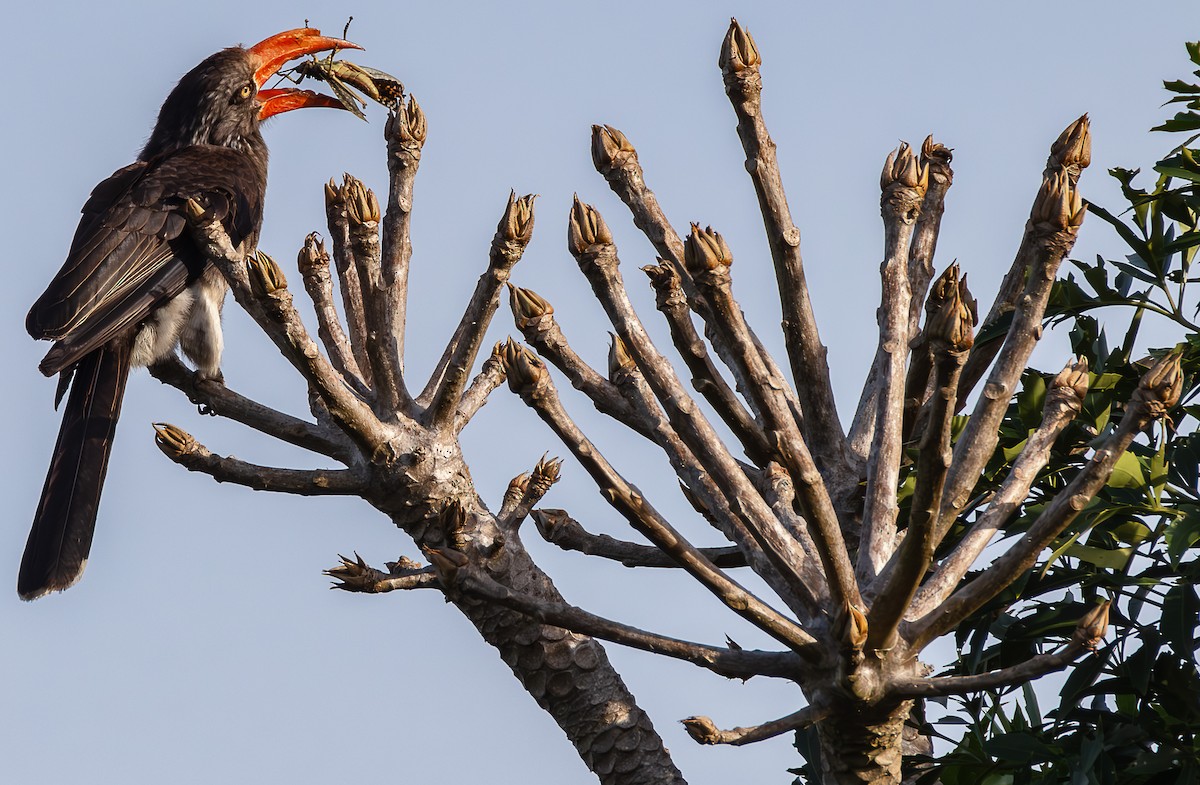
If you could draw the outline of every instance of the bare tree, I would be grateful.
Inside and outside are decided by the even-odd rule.
[[[1109,606],[1096,604],[1062,647],[1012,667],[972,676],[931,678],[919,655],[1023,574],[1098,492],[1133,439],[1179,400],[1179,356],[1167,355],[1148,372],[1120,418],[1026,532],[969,581],[963,579],[995,534],[1027,497],[1058,436],[1079,410],[1088,384],[1087,363],[1072,361],[1051,382],[1042,421],[999,482],[979,494],[979,476],[996,449],[998,428],[1040,334],[1051,286],[1085,215],[1076,182],[1091,158],[1088,118],[1077,119],[1054,143],[1015,260],[976,338],[976,305],[955,263],[935,278],[933,261],[944,200],[952,182],[951,151],[929,137],[918,152],[905,144],[888,156],[881,178],[884,248],[878,346],[849,431],[843,429],[804,275],[800,246],[761,105],[760,55],[750,35],[734,21],[718,59],[760,206],[780,293],[788,375],[750,328],[732,291],[732,251],[719,232],[693,224],[685,238],[669,223],[648,185],[632,144],[612,126],[593,127],[592,160],[661,257],[646,269],[682,367],[659,351],[630,302],[612,236],[598,211],[576,199],[569,212],[568,247],[614,328],[607,374],[588,366],[572,349],[548,301],[509,283],[510,306],[527,344],[499,343],[472,377],[485,332],[534,228],[534,197],[510,195],[491,246],[488,264],[430,379],[418,391],[403,369],[413,187],[425,134],[425,117],[414,99],[391,115],[385,128],[390,182],[386,213],[373,193],[352,177],[325,188],[333,260],[316,233],[307,236],[297,262],[318,321],[317,340],[303,326],[281,268],[266,254],[238,257],[221,228],[196,211],[193,229],[245,308],[310,389],[311,420],[289,416],[194,375],[176,360],[152,370],[212,412],[336,461],[344,468],[315,471],[265,467],[214,454],[174,425],[157,426],[159,447],[175,462],[223,481],[281,493],[358,495],[412,537],[430,564],[401,559],[377,570],[355,556],[328,571],[342,589],[369,594],[409,588],[438,590],[468,617],[604,783],[683,782],[681,774],[596,638],[680,659],[727,677],[767,676],[794,682],[808,701],[793,714],[752,727],[723,730],[705,716],[683,721],[694,740],[709,744],[746,744],[815,724],[825,783],[900,782],[905,722],[916,700],[1020,684],[1072,663],[1104,635]],[[680,640],[592,614],[567,602],[527,553],[519,532],[531,516],[541,536],[559,546],[637,567],[681,567],[728,607],[779,643],[771,652]],[[594,534],[567,511],[537,507],[560,473],[558,460],[546,460],[514,478],[495,512],[478,495],[457,436],[505,379],[593,479],[605,499],[649,545]],[[705,549],[690,543],[587,437],[560,401],[548,363],[610,418],[663,450],[689,503],[729,544]],[[732,576],[737,569],[751,569],[776,596],[759,598]],[[965,424],[954,421],[983,381]],[[913,484],[902,510],[898,489]]]

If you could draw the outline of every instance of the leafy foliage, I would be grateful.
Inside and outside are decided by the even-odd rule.
[[[1018,537],[1038,515],[1042,503],[1065,484],[1094,440],[1114,427],[1150,358],[1136,359],[1135,345],[1145,317],[1164,318],[1181,328],[1185,389],[1178,417],[1132,445],[1106,487],[1040,563],[958,630],[959,659],[948,673],[965,675],[1017,664],[1066,640],[1087,603],[1100,594],[1115,600],[1108,643],[1076,664],[1061,683],[1058,705],[1044,713],[1031,686],[957,701],[957,714],[926,730],[957,746],[926,769],[920,780],[948,785],[1170,785],[1200,781],[1200,671],[1194,634],[1200,615],[1196,584],[1200,574],[1200,434],[1193,432],[1200,417],[1200,298],[1194,296],[1193,263],[1200,245],[1200,153],[1200,85],[1178,80],[1164,83],[1184,109],[1154,130],[1193,134],[1154,166],[1158,177],[1149,191],[1136,185],[1138,170],[1111,169],[1128,204],[1117,213],[1089,203],[1090,213],[1112,226],[1129,251],[1121,259],[1072,260],[1076,269],[1056,284],[1047,317],[1069,329],[1073,350],[1089,360],[1093,380],[1082,412],[1062,436],[1029,501],[1001,532],[1005,538]],[[1030,370],[1004,421],[1001,442],[976,492],[982,501],[1038,424],[1046,376]],[[1186,45],[1191,62],[1200,67],[1200,42]],[[946,735],[954,723],[967,726],[961,741]],[[1111,344],[1109,329],[1127,316],[1129,321]],[[1102,308],[1108,329],[1095,317]],[[1156,357],[1174,347],[1150,351]]]

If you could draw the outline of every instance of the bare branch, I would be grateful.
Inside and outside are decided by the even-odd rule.
[[[516,530],[529,514],[534,505],[538,503],[559,479],[562,461],[556,458],[549,459],[544,455],[535,466],[530,474],[521,474],[512,480],[506,493],[500,513],[496,516],[497,524],[500,528],[509,531]]]
[[[921,163],[928,171],[928,188],[922,203],[920,216],[917,221],[908,253],[908,275],[911,293],[909,328],[909,335],[917,335],[920,325],[921,309],[934,273],[934,259],[946,195],[953,182],[952,159],[952,150],[937,142],[929,135],[921,146]]]
[[[947,479],[941,514],[943,520],[951,520],[963,509],[985,464],[992,454],[999,437],[999,427],[1017,383],[1041,334],[1041,324],[1059,265],[1072,246],[1086,212],[1082,200],[1064,173],[1043,182],[1027,234],[1036,256],[1030,265],[1024,292],[1012,314],[1012,321],[995,364],[967,425],[957,442],[953,464]],[[960,400],[966,389],[960,380]]]
[[[1118,460],[1135,437],[1154,419],[1161,416],[1178,401],[1182,385],[1179,354],[1171,354],[1162,358],[1143,377],[1117,429],[1096,450],[1091,459],[1078,473],[1047,505],[1025,535],[977,577],[923,617],[909,625],[905,635],[913,652],[918,652],[928,643],[955,627],[1036,563],[1037,557],[1079,514],[1108,480]]]
[[[185,431],[167,423],[155,423],[156,443],[167,457],[188,470],[207,474],[218,482],[227,482],[255,489],[307,496],[330,495],[361,495],[366,491],[367,477],[364,471],[357,469],[325,470],[303,470],[268,467],[249,463],[233,457],[224,457],[214,454]]]
[[[881,267],[882,287],[881,306],[878,312],[879,342],[873,365],[877,395],[873,411],[868,409],[864,415],[875,419],[866,474],[866,495],[860,539],[857,569],[859,582],[865,586],[875,578],[893,552],[895,543],[897,506],[897,481],[902,451],[902,426],[906,365],[909,349],[909,316],[911,293],[907,274],[909,241],[928,187],[928,169],[920,164],[907,144],[903,144],[887,158],[881,177],[881,208],[885,231],[885,257]]]
[[[890,650],[895,644],[896,632],[907,608],[931,563],[939,532],[938,516],[945,478],[951,459],[950,443],[958,380],[964,360],[973,340],[974,314],[973,301],[964,284],[952,272],[949,295],[928,323],[926,332],[931,344],[935,368],[934,390],[929,424],[921,440],[916,468],[917,474],[908,527],[902,544],[888,564],[893,568],[881,592],[873,599],[868,617],[869,634],[866,647],[873,650]]]
[[[694,508],[747,554],[750,565],[794,611],[806,618],[820,617],[827,593],[827,582],[820,568],[816,549],[803,526],[803,521],[789,530],[780,525],[781,521],[768,516],[752,520],[738,500],[722,490],[709,475],[663,414],[622,340],[614,335],[608,371],[621,392],[633,405],[650,427],[653,439],[665,452],[680,481],[680,487]]]
[[[643,418],[631,406],[614,385],[591,367],[572,349],[554,317],[554,310],[551,304],[532,290],[514,287],[510,283],[510,303],[516,325],[527,341],[544,358],[566,375],[574,388],[584,393],[598,410],[646,437],[653,438]]]
[[[830,379],[826,348],[822,345],[805,277],[800,249],[800,231],[792,221],[775,152],[776,146],[769,134],[762,116],[760,58],[752,37],[733,19],[723,45],[719,62],[728,96],[737,117],[737,128],[746,156],[746,168],[754,184],[776,273],[783,314],[782,324],[791,367],[804,417],[803,427],[805,436],[818,458],[818,464],[843,466],[850,463]]]
[[[727,730],[719,730],[708,716],[692,716],[681,721],[690,737],[699,744],[716,745],[720,744],[738,746],[758,742],[809,726],[819,721],[829,714],[829,709],[820,710],[808,705],[794,713],[761,725],[748,727],[739,727]]]
[[[533,511],[533,518],[539,532],[545,540],[564,550],[573,551],[616,561],[627,567],[678,568],[678,564],[672,560],[659,548],[616,539],[607,535],[590,533],[577,521],[560,509],[541,508]],[[735,568],[748,566],[746,557],[737,546],[714,548],[701,548],[697,549],[718,568]]]
[[[643,171],[633,147],[621,132],[610,126],[593,126],[592,151],[595,166],[630,211],[634,222],[652,244],[660,256],[675,269],[688,300],[688,305],[704,320],[706,336],[723,361],[733,372],[739,390],[748,390],[748,381],[739,376],[730,349],[711,328],[712,313],[706,302],[698,294],[685,268],[683,242],[664,214],[654,194],[645,184]],[[781,379],[785,378],[774,360],[763,350],[761,342],[752,333],[752,337],[773,377]],[[799,418],[799,404],[790,385],[785,385],[783,392]],[[858,481],[846,472],[844,479],[851,484]],[[833,471],[833,467],[823,467],[823,470]]]
[[[1052,382],[1046,398],[1042,422],[1028,439],[1001,486],[989,503],[986,511],[980,515],[949,556],[945,558],[917,595],[908,612],[908,618],[920,618],[948,597],[1000,528],[1024,501],[1039,472],[1047,465],[1054,442],[1081,409],[1088,382],[1087,359],[1081,359],[1067,365]],[[944,536],[953,521],[940,521],[938,541]]]
[[[655,396],[661,403],[671,428],[725,496],[736,503],[738,517],[772,560],[793,565],[802,564],[801,556],[789,541],[795,536],[780,539],[775,530],[778,522],[756,488],[749,482],[743,469],[731,456],[727,447],[681,384],[671,365],[655,348],[628,298],[619,270],[619,261],[608,230],[598,212],[576,198],[570,218],[569,247],[616,330]],[[781,576],[804,574],[799,568],[780,569]],[[743,540],[733,536],[733,541],[744,544]]]
[[[497,342],[481,370],[463,394],[459,404],[454,423],[455,432],[461,432],[487,400],[490,395],[505,379],[505,372],[500,354],[503,346],[503,342]]]
[[[1013,264],[1003,279],[995,300],[982,324],[980,335],[988,334],[1009,314],[1017,308],[1031,270],[1036,271],[1041,264],[1040,260],[1045,231],[1037,225],[1046,220],[1044,208],[1046,183],[1060,181],[1064,184],[1063,191],[1074,193],[1083,169],[1089,165],[1091,160],[1090,121],[1085,113],[1065,129],[1052,146],[1043,175],[1043,185],[1036,198]],[[979,342],[965,366],[960,385],[959,400],[964,402],[1002,347],[999,338]],[[1073,235],[1063,254],[1068,252],[1073,241]],[[1082,221],[1082,211],[1077,219]]]
[[[396,562],[389,562],[387,573],[371,567],[355,552],[355,559],[350,559],[339,554],[340,564],[323,572],[337,581],[330,588],[359,593],[385,593],[397,590],[406,590],[424,588],[442,588],[436,571],[432,566],[422,567],[417,563],[402,557]]]
[[[610,504],[627,519],[632,526],[674,559],[732,610],[805,657],[816,656],[809,650],[816,642],[793,621],[778,613],[735,582],[714,566],[692,545],[669,525],[645,499],[620,476],[573,422],[562,407],[549,374],[539,359],[529,351],[514,346],[505,354],[509,385],[551,428],[593,478]]]
[[[738,399],[709,356],[704,342],[696,332],[678,272],[672,265],[660,259],[660,263],[641,268],[648,276],[655,291],[657,307],[667,320],[672,340],[692,375],[692,387],[701,393],[742,444],[748,457],[758,466],[765,465],[770,459],[771,449],[759,425]]]
[[[369,339],[364,307],[362,285],[352,251],[349,223],[346,208],[344,190],[331,179],[325,186],[325,198],[328,229],[330,233],[334,259],[352,351],[363,382],[370,388],[375,384],[366,347]],[[351,178],[347,173],[343,179],[347,181]]]
[[[304,421],[242,396],[221,383],[206,379],[186,367],[175,355],[154,365],[148,369],[154,378],[183,392],[191,402],[201,407],[203,412],[229,418],[282,441],[333,458],[348,465],[355,461],[356,450],[340,431]]]
[[[250,265],[233,249],[228,235],[220,224],[214,221],[192,227],[206,257],[222,272],[237,301],[266,333],[289,361],[318,393],[331,415],[348,434],[371,454],[387,440],[381,425],[370,408],[348,388],[308,334],[292,304],[292,299],[282,272],[270,257],[260,253]]]
[[[415,413],[403,377],[400,350],[393,331],[393,313],[392,290],[385,283],[382,268],[379,230],[380,208],[374,192],[357,179],[347,174],[342,189],[341,198],[347,220],[351,256],[357,271],[366,330],[365,350],[372,366],[375,407],[380,417],[389,420]]]
[[[480,278],[460,322],[422,395],[422,400],[431,400],[428,421],[433,424],[444,424],[451,417],[460,397],[484,336],[499,303],[499,294],[531,238],[534,224],[533,205],[536,195],[517,196],[512,192],[491,244],[488,269]]]
[[[807,670],[803,661],[793,653],[730,649],[683,641],[643,630],[601,617],[569,604],[536,598],[516,591],[497,582],[469,564],[461,564],[450,570],[451,576],[442,571],[442,580],[451,582],[459,590],[525,614],[541,622],[634,648],[683,660],[727,677],[744,679],[760,676],[794,679]]]
[[[391,309],[390,333],[393,337],[400,375],[404,373],[408,279],[412,253],[411,236],[411,214],[415,179],[426,134],[426,119],[415,98],[410,95],[407,104],[390,114],[384,128],[384,135],[387,142],[389,181],[388,205],[383,220],[383,255],[382,260],[383,280],[388,290]]]
[[[888,694],[902,698],[924,698],[954,695],[961,695],[1019,685],[1067,667],[1085,650],[1083,645],[1072,642],[1057,653],[1037,655],[1019,665],[979,675],[896,680]]]
[[[348,338],[344,331],[333,300],[333,284],[329,266],[330,258],[323,241],[315,231],[306,236],[304,245],[298,255],[298,266],[307,292],[313,303],[318,322],[318,335],[336,371],[351,384],[360,395],[367,396],[370,392],[363,379]]]
[[[804,512],[815,533],[814,542],[827,578],[833,602],[840,604],[844,601],[858,604],[861,600],[832,500],[807,444],[800,432],[781,392],[782,380],[771,377],[760,353],[755,349],[741,311],[732,295],[730,275],[732,254],[720,234],[693,224],[685,246],[685,258],[689,273],[713,308],[714,322],[733,351],[734,360],[750,383],[750,395],[761,414],[773,447],[791,476]]]
[[[965,694],[1008,687],[1026,683],[1041,676],[1064,668],[1076,659],[1081,652],[1095,650],[1107,630],[1110,603],[1106,601],[1088,610],[1079,621],[1067,645],[1057,653],[1037,655],[1015,666],[977,675],[923,679],[899,680],[893,683],[889,695],[896,697],[930,697]]]

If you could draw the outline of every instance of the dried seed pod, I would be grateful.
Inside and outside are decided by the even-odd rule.
[[[186,431],[171,424],[162,422],[152,424],[155,431],[155,442],[162,452],[172,459],[188,454],[197,446],[193,437]]]
[[[613,240],[611,233],[600,215],[594,208],[580,201],[577,195],[575,195],[569,219],[568,236],[568,247],[572,254],[578,256],[596,244],[611,244]]]
[[[1183,381],[1183,374],[1181,365],[1182,353],[1177,350],[1162,356],[1141,379],[1134,399],[1140,398],[1148,404],[1151,416],[1156,418],[1161,417],[1172,407],[1176,405],[1181,397]]]
[[[380,209],[377,198],[372,190],[368,188],[358,179],[346,173],[342,193],[342,198],[345,203],[348,217],[353,224],[361,226],[378,222],[380,218]]]
[[[248,260],[249,277],[252,290],[260,297],[272,294],[287,287],[286,278],[282,270],[272,257],[261,251],[256,251],[254,256]]]
[[[617,334],[610,333],[611,342],[608,357],[608,369],[609,379],[615,379],[619,375],[636,371],[636,366],[634,360],[625,343]]]
[[[533,207],[537,194],[529,194],[519,198],[515,196],[515,191],[512,191],[504,213],[497,227],[498,233],[508,241],[517,243],[523,246],[527,244],[531,238],[534,224],[534,214]]]
[[[714,745],[720,743],[721,733],[711,719],[705,716],[691,716],[680,721],[691,738],[698,743],[708,745]]]
[[[560,458],[549,458],[544,454],[534,468],[529,481],[529,492],[534,503],[542,498],[560,478],[562,462]]]
[[[524,472],[511,479],[504,495],[503,501],[504,505],[517,505],[525,495],[529,487],[530,475]]]
[[[304,276],[321,268],[328,268],[330,257],[326,249],[322,237],[316,232],[312,232],[306,236],[303,247],[298,253],[297,262],[298,268]]]
[[[543,362],[529,349],[509,339],[503,350],[503,362],[509,385],[514,392],[520,392],[525,389],[532,388],[546,377],[547,371]]]
[[[1085,648],[1095,649],[1102,639],[1107,630],[1111,601],[1105,601],[1087,612],[1079,621],[1073,634],[1073,638],[1083,644]]]
[[[1050,391],[1059,390],[1067,391],[1075,400],[1077,406],[1081,404],[1089,388],[1089,367],[1087,357],[1080,356],[1079,358],[1069,361],[1050,383]]]
[[[861,651],[867,640],[868,634],[868,627],[867,618],[863,610],[848,602],[844,602],[835,622],[834,627],[834,635],[848,650]]]
[[[1050,158],[1059,165],[1066,167],[1077,167],[1081,169],[1088,167],[1091,161],[1091,145],[1090,120],[1086,113],[1066,127],[1052,145]]]
[[[636,150],[621,131],[609,125],[592,125],[591,151],[595,168],[602,173],[621,167],[631,159],[636,160]]]
[[[508,284],[510,295],[510,307],[514,315],[515,321],[519,329],[524,330],[533,325],[544,316],[554,314],[554,309],[551,304],[532,290],[514,286],[516,285]]]
[[[699,275],[705,272],[730,267],[733,261],[731,250],[721,235],[710,227],[701,230],[698,224],[692,223],[690,232],[685,241],[684,252],[686,269],[694,275]]]
[[[761,63],[761,58],[753,37],[733,18],[721,47],[718,63],[719,68],[724,72],[738,72],[750,68],[757,68]]]

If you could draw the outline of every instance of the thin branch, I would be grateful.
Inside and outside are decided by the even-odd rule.
[[[363,313],[367,334],[364,346],[372,367],[375,408],[381,418],[390,420],[413,414],[412,403],[405,386],[398,346],[392,327],[393,310],[392,291],[385,283],[382,268],[379,230],[380,208],[374,192],[357,179],[346,174],[341,196],[348,222],[348,237],[350,244],[350,255],[354,262],[361,293]]]
[[[643,497],[620,476],[564,411],[546,367],[529,351],[514,346],[511,355],[506,356],[509,386],[545,421],[591,476],[607,500],[634,528],[667,553],[733,611],[803,656],[814,657],[812,650],[816,642],[793,621],[779,613],[735,582],[714,566],[690,543],[671,527]]]
[[[866,411],[875,421],[866,471],[866,496],[859,544],[858,581],[865,586],[874,579],[892,554],[895,546],[897,503],[897,481],[902,453],[902,424],[906,365],[909,349],[909,316],[911,293],[907,274],[909,241],[928,185],[928,169],[920,165],[906,143],[888,156],[881,177],[881,209],[885,231],[885,256],[881,267],[882,289],[879,313],[879,344],[873,363],[878,393],[873,411]]]
[[[554,317],[554,307],[532,290],[514,287],[510,283],[510,302],[516,325],[529,344],[535,348],[540,356],[547,360],[564,374],[575,388],[586,395],[598,411],[609,416],[647,438],[653,438],[644,420],[612,383],[589,365],[573,350]]]
[[[415,98],[410,95],[407,104],[390,114],[384,128],[384,135],[387,142],[389,181],[388,205],[383,220],[383,255],[382,260],[383,280],[388,290],[391,309],[390,332],[393,338],[399,371],[403,377],[404,367],[409,272],[412,254],[411,233],[411,216],[415,179],[426,134],[426,119]]]
[[[672,560],[659,548],[616,539],[607,535],[590,533],[578,522],[562,510],[542,508],[532,511],[533,518],[539,532],[545,540],[564,550],[578,552],[619,562],[627,567],[678,568],[678,564]],[[698,548],[700,552],[718,568],[734,568],[747,566],[747,558],[737,546],[715,548]]]
[[[304,245],[298,255],[298,267],[301,273],[305,289],[313,303],[318,323],[318,335],[335,369],[362,396],[366,397],[370,392],[363,379],[348,338],[344,331],[333,300],[333,283],[329,265],[330,257],[318,233],[312,232],[306,237]]]
[[[987,334],[1008,314],[1015,310],[1025,288],[1029,271],[1038,269],[1042,231],[1036,223],[1046,220],[1038,215],[1045,195],[1039,190],[1014,261],[1002,282],[992,306],[982,323],[980,334]],[[1068,126],[1052,145],[1043,174],[1043,181],[1062,181],[1074,192],[1083,169],[1090,165],[1091,157],[1090,122],[1086,113]],[[1001,348],[1000,339],[984,340],[975,346],[965,366],[960,384],[959,401],[965,401]]]
[[[420,398],[431,401],[427,421],[432,424],[443,424],[451,418],[464,388],[487,329],[499,304],[500,291],[509,278],[512,269],[520,259],[532,236],[534,221],[533,205],[536,195],[517,196],[512,192],[491,244],[488,269],[480,277],[462,318]]]
[[[844,601],[860,605],[861,600],[835,509],[816,462],[781,393],[782,380],[772,378],[759,352],[755,348],[741,311],[732,295],[730,273],[732,254],[719,233],[693,225],[685,246],[685,260],[693,279],[712,307],[715,317],[714,322],[733,351],[733,357],[743,376],[750,380],[750,395],[762,417],[776,452],[795,484],[798,499],[815,536],[813,540],[827,577],[833,602],[840,606]]]
[[[503,343],[498,341],[488,358],[484,363],[480,372],[464,392],[460,401],[454,421],[454,429],[456,433],[460,432],[486,402],[490,394],[506,379],[501,354]]]
[[[807,706],[791,714],[761,725],[720,730],[708,716],[692,716],[681,721],[690,737],[698,743],[708,745],[725,745],[740,746],[765,740],[815,724],[829,715],[830,709]]]
[[[529,475],[523,473],[511,480],[500,511],[496,517],[497,524],[503,531],[516,531],[530,513],[533,508],[559,479],[562,461],[556,458],[550,459],[543,455]]]
[[[826,349],[821,341],[805,277],[800,249],[800,231],[792,221],[775,152],[776,145],[769,135],[762,115],[760,57],[752,37],[733,19],[723,43],[719,60],[726,91],[737,117],[737,128],[746,156],[746,168],[754,184],[776,273],[783,314],[782,324],[791,367],[804,417],[804,434],[821,465],[846,465],[850,463],[844,434],[838,415],[830,378]]]
[[[1047,394],[1042,421],[1034,432],[1029,436],[1023,449],[1012,465],[1006,478],[991,500],[988,506],[920,590],[911,605],[908,614],[909,618],[920,618],[950,595],[1002,525],[1009,520],[1026,498],[1039,472],[1047,465],[1054,442],[1081,409],[1088,382],[1087,361],[1083,359],[1067,365],[1053,381]],[[952,521],[941,521],[939,540]]]
[[[659,264],[642,267],[656,292],[656,305],[667,321],[673,342],[692,375],[692,387],[701,393],[741,443],[747,455],[756,465],[763,466],[770,460],[771,450],[764,434],[753,416],[739,400],[709,356],[704,342],[696,332],[678,271],[669,263],[661,260]]]
[[[816,548],[802,525],[787,529],[780,525],[782,520],[768,516],[754,520],[749,519],[742,505],[719,487],[671,425],[660,408],[622,340],[614,336],[609,365],[610,375],[620,391],[641,415],[650,428],[653,439],[665,452],[680,481],[681,488],[693,507],[746,553],[751,566],[795,612],[808,619],[820,616],[828,595],[827,581],[821,570]]]
[[[654,194],[645,184],[644,174],[633,146],[621,132],[610,126],[593,126],[592,151],[595,166],[630,211],[635,225],[654,246],[659,256],[674,268],[686,295],[688,304],[705,321],[705,334],[722,360],[733,373],[739,390],[748,390],[748,381],[739,376],[730,349],[712,329],[712,313],[706,302],[698,294],[685,268],[683,242],[666,217]],[[784,379],[783,373],[758,339],[751,335],[773,377]],[[785,384],[783,391],[799,420],[799,404],[790,385]],[[858,480],[846,472],[844,479],[852,484]],[[833,467],[822,467],[824,471],[833,471]]]
[[[362,285],[359,279],[358,269],[352,254],[349,223],[346,207],[344,187],[339,188],[332,178],[325,186],[325,196],[327,223],[330,234],[334,260],[352,352],[359,370],[361,379],[369,388],[373,387],[374,379],[366,346],[369,340],[364,307]],[[347,173],[344,177],[345,183],[351,179]]]
[[[928,188],[922,203],[920,216],[917,221],[908,253],[908,275],[911,293],[909,328],[909,335],[918,335],[921,312],[934,272],[934,259],[947,192],[953,183],[952,150],[937,142],[929,135],[921,146],[921,165],[928,168]]]
[[[866,647],[872,650],[889,650],[894,646],[897,630],[907,608],[931,563],[939,527],[938,516],[945,478],[951,459],[950,443],[958,380],[966,354],[971,345],[974,313],[967,303],[974,302],[955,274],[951,276],[951,293],[927,325],[927,334],[931,342],[935,368],[934,390],[929,424],[921,440],[916,466],[916,479],[908,525],[903,542],[889,563],[892,568],[883,589],[872,602],[868,616],[868,636]]]
[[[1059,266],[1074,242],[1085,213],[1081,197],[1064,174],[1044,181],[1030,221],[1029,236],[1036,252],[1036,259],[1031,263],[1024,293],[1017,303],[1007,335],[969,420],[956,445],[953,464],[948,476],[942,504],[941,519],[947,521],[957,517],[969,499],[982,470],[992,455],[999,438],[999,427],[1017,384],[1042,331],[1041,324]],[[960,400],[965,388],[960,380],[959,390]]]
[[[436,570],[433,566],[422,567],[417,563],[402,557],[396,562],[387,563],[389,569],[386,573],[371,567],[356,553],[354,560],[339,554],[340,564],[323,572],[337,581],[330,588],[351,592],[372,594],[385,593],[397,590],[405,590],[429,588],[442,589]]]
[[[352,392],[326,359],[305,329],[293,305],[282,270],[265,254],[259,254],[249,265],[232,246],[228,235],[217,221],[193,225],[193,232],[207,258],[221,271],[239,304],[245,309],[291,363],[318,393],[322,401],[340,427],[371,455],[387,440],[382,427],[369,406]],[[196,210],[202,213],[203,208],[196,204]]]
[[[268,467],[214,454],[185,431],[165,423],[157,423],[155,427],[157,445],[167,457],[188,470],[209,475],[218,482],[238,484],[253,489],[307,496],[332,495],[362,495],[367,489],[367,474],[358,469],[324,470],[305,470]]]
[[[1108,480],[1118,460],[1135,437],[1154,419],[1162,416],[1179,400],[1182,384],[1179,355],[1171,354],[1161,359],[1143,377],[1117,429],[1096,450],[1091,459],[1047,505],[1023,537],[978,576],[920,619],[908,625],[902,634],[910,643],[911,652],[918,652],[931,641],[954,628],[1034,565],[1040,553],[1069,526]]]
[[[778,521],[711,425],[680,382],[671,364],[658,352],[629,301],[619,270],[619,260],[608,229],[598,212],[576,199],[571,212],[568,245],[614,327],[655,396],[661,403],[671,428],[732,504],[736,502],[737,515],[770,558],[784,564],[796,564],[800,556],[786,539],[781,540],[774,531]],[[801,575],[800,570],[792,570],[792,575]]]
[[[348,465],[356,461],[357,451],[341,432],[299,419],[238,394],[223,384],[206,379],[186,367],[176,356],[172,356],[151,366],[148,370],[154,378],[183,392],[191,402],[201,407],[204,412],[234,420],[282,441],[335,459]]]
[[[465,564],[454,569],[452,576],[442,575],[443,581],[448,581],[465,593],[482,598],[532,617],[540,622],[629,647],[686,661],[728,678],[746,679],[756,676],[796,679],[808,671],[803,661],[792,652],[771,652],[722,648],[680,640],[646,631],[601,617],[566,603],[546,600],[518,592],[493,580],[481,570]]]
[[[1088,649],[1082,641],[1073,640],[1060,651],[1050,654],[1037,655],[1017,665],[983,674],[934,678],[903,679],[893,682],[888,696],[899,698],[928,698],[942,696],[961,695],[1009,687],[1026,683],[1042,676],[1065,668]]]

